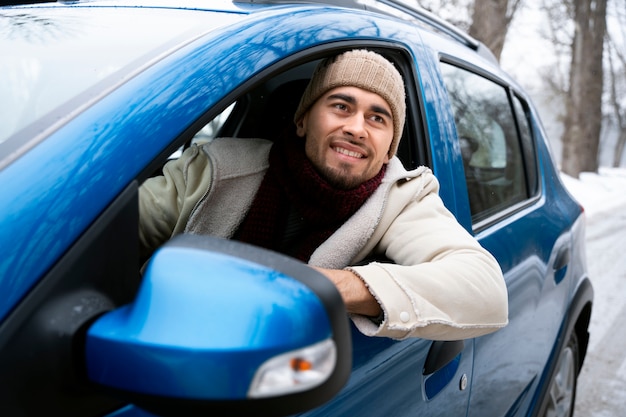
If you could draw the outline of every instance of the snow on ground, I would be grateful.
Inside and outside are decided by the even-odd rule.
[[[583,204],[587,217],[588,222],[592,221],[599,215],[606,212],[610,212],[618,208],[626,208],[626,168],[613,168],[601,167],[598,174],[585,172],[580,174],[580,178],[578,180],[561,173],[561,178],[571,194]]]
[[[626,330],[623,323],[626,315],[626,169],[601,168],[598,174],[584,173],[577,180],[562,174],[562,180],[571,193],[584,207],[587,219],[587,230],[586,243],[589,274],[594,286],[595,297],[590,327],[591,338],[588,353],[579,380],[575,412],[577,417],[623,417],[626,403]]]

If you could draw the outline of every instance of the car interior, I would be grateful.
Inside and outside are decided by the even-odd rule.
[[[295,134],[295,126],[293,120],[293,116],[303,93],[314,70],[320,60],[315,60],[297,66],[272,77],[241,96],[221,113],[206,124],[181,148],[171,155],[170,159],[179,156],[182,151],[195,143],[207,142],[217,137],[248,138],[260,138],[272,140],[288,135]],[[410,134],[406,124],[398,152],[398,156],[408,170],[419,166],[414,150],[415,146],[407,138]],[[426,160],[422,153],[419,159]]]

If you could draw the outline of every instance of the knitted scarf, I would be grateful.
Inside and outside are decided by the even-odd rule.
[[[386,169],[385,164],[377,175],[354,189],[344,190],[335,188],[320,176],[305,154],[303,139],[290,138],[283,141],[277,141],[272,147],[269,158],[269,168],[259,188],[248,213],[234,236],[236,240],[282,252],[306,262],[317,247],[332,235],[351,215],[355,213],[380,185]],[[295,241],[283,250],[283,241],[288,220],[294,210],[301,224]]]

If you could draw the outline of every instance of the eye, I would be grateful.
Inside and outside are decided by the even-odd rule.
[[[348,106],[344,103],[336,103],[332,106],[335,108],[342,111],[348,111]]]
[[[373,113],[369,118],[370,121],[377,125],[383,126],[387,126],[391,122],[390,118],[385,115],[377,114],[379,113]]]

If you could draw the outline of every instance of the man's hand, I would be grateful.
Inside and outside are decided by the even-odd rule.
[[[318,272],[323,274],[333,282],[341,295],[346,306],[347,311],[351,313],[373,317],[379,316],[382,312],[379,304],[368,289],[364,282],[352,272],[348,270],[339,270],[314,267]]]

